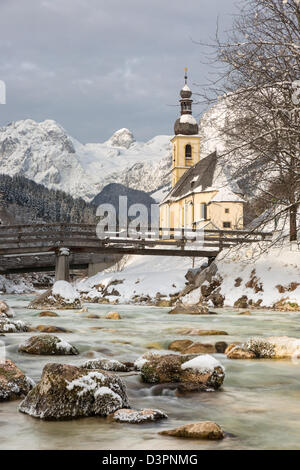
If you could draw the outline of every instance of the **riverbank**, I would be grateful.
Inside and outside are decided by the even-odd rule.
[[[15,449],[25,448],[30,449],[120,449],[185,449],[299,449],[300,417],[299,397],[300,393],[299,365],[289,360],[266,360],[236,361],[228,359],[222,354],[213,354],[225,367],[226,377],[222,389],[216,392],[189,394],[179,398],[173,391],[158,394],[151,385],[143,384],[136,375],[124,377],[131,405],[137,408],[158,408],[169,416],[169,420],[135,426],[110,422],[105,418],[85,418],[67,422],[44,422],[18,412],[17,408],[19,401],[0,404],[1,437],[0,448]],[[25,296],[5,295],[0,298],[6,300],[15,311],[17,320],[29,321],[34,327],[42,323],[70,329],[74,332],[57,335],[79,348],[80,355],[72,357],[48,357],[24,355],[17,352],[18,345],[34,333],[8,334],[0,339],[5,341],[7,354],[24,372],[36,381],[40,379],[42,368],[46,363],[57,362],[78,365],[91,357],[104,357],[126,361],[132,361],[144,354],[154,342],[161,351],[166,350],[172,341],[185,338],[195,341],[195,336],[183,336],[177,331],[186,328],[196,328],[206,330],[222,330],[229,333],[225,336],[202,336],[197,338],[198,342],[211,343],[217,341],[242,342],[251,336],[300,336],[300,313],[280,313],[257,309],[253,310],[251,316],[242,316],[231,309],[215,309],[217,315],[210,316],[168,315],[168,309],[147,306],[121,305],[116,306],[87,304],[89,312],[67,311],[57,311],[58,317],[37,317],[38,311],[27,309],[33,295]],[[158,432],[201,420],[211,420],[220,424],[225,431],[233,435],[219,442],[181,440],[159,435]],[[112,310],[117,310],[121,316],[121,320],[110,320],[103,318]],[[102,318],[88,318],[89,315],[97,315]]]

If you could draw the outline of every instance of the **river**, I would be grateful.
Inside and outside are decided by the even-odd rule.
[[[282,361],[262,360],[238,361],[228,360],[225,355],[215,354],[227,370],[225,381],[221,391],[205,393],[196,393],[181,397],[175,396],[173,392],[158,396],[153,395],[151,386],[141,383],[137,375],[125,377],[130,403],[133,408],[157,408],[167,413],[170,419],[151,424],[135,425],[114,423],[104,418],[94,417],[62,422],[47,422],[33,418],[17,411],[19,401],[0,403],[0,449],[194,449],[300,449],[300,365],[289,360]],[[168,315],[168,309],[127,305],[113,306],[88,304],[89,313],[105,316],[109,311],[117,311],[122,315],[122,320],[88,319],[85,314],[74,311],[57,311],[59,318],[37,317],[38,312],[26,308],[33,296],[3,295],[2,299],[7,301],[16,312],[16,319],[25,320],[35,326],[42,324],[54,325],[72,329],[74,333],[58,335],[76,346],[81,351],[79,356],[50,357],[22,355],[17,352],[18,344],[35,333],[7,334],[4,338],[7,357],[11,359],[35,381],[39,380],[43,366],[49,362],[59,362],[77,365],[86,360],[88,351],[96,351],[96,357],[104,356],[121,360],[132,361],[144,353],[149,343],[160,342],[165,348],[172,340],[186,338],[175,333],[178,328],[194,328],[226,330],[230,336],[190,337],[193,341],[208,343],[224,340],[229,343],[242,340],[254,335],[268,336],[283,335],[300,337],[300,313],[277,313],[269,311],[254,311],[251,316],[241,316],[229,309],[220,309],[217,316]],[[217,422],[230,435],[222,441],[214,442],[179,439],[158,435],[158,431],[201,420],[211,420]],[[105,329],[92,329],[101,326]]]

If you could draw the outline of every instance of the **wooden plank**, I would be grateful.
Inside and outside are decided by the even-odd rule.
[[[93,253],[114,254],[129,254],[163,256],[173,256],[196,257],[216,257],[220,250],[187,250],[175,249],[175,250],[147,248],[142,249],[129,247],[120,247],[98,246],[90,247],[85,245],[79,246],[73,246],[69,245],[68,247],[72,252],[91,253],[91,250]],[[10,248],[10,253],[13,254],[36,253],[38,251],[48,252],[53,250],[55,248],[48,246],[42,246],[38,247],[34,246],[24,248],[20,247]],[[7,250],[0,249],[0,255],[3,255],[7,254]]]

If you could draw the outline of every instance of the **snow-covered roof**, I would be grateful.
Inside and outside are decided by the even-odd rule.
[[[195,118],[190,114],[183,114],[185,115],[181,115],[180,119],[180,123],[184,123],[195,124],[197,125],[197,122]]]
[[[182,89],[184,91],[191,91],[187,84],[185,84]]]
[[[213,199],[214,202],[244,202],[241,196],[243,192],[237,183],[231,177],[229,168],[225,165],[223,161],[219,160],[216,152],[213,152],[188,170],[184,174],[161,203],[176,201],[197,193],[208,192],[218,192]]]
[[[232,191],[229,187],[224,187],[219,189],[217,194],[212,198],[210,202],[245,202],[243,198],[242,198],[237,194]]]

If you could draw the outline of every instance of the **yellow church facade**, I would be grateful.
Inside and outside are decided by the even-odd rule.
[[[198,124],[192,115],[192,93],[187,84],[187,76],[185,76],[185,84],[180,93],[181,115],[174,125],[175,135],[171,140],[172,146],[172,189],[160,205],[160,227],[165,228],[201,228],[227,230],[239,230],[243,229],[244,202],[242,192],[236,183],[231,181],[216,152],[201,159],[201,141]]]

